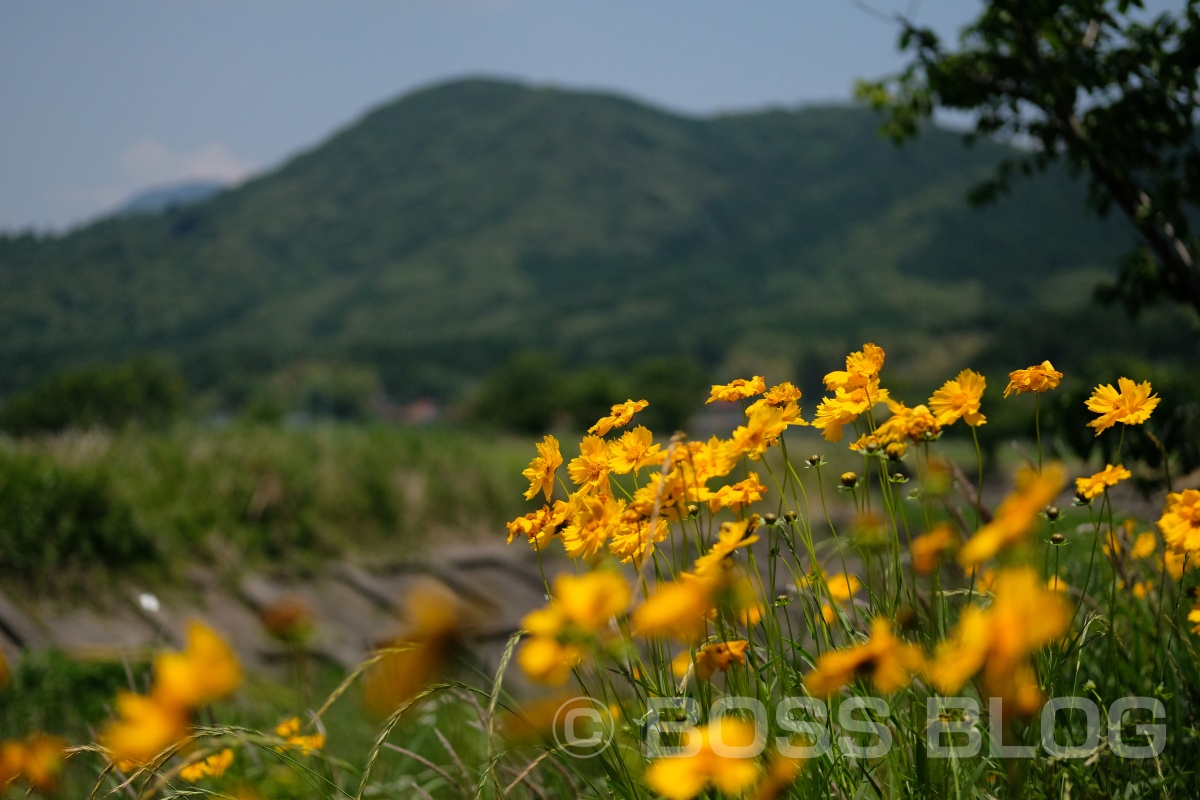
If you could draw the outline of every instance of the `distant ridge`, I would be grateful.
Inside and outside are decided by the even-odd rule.
[[[208,200],[227,187],[225,183],[212,181],[193,181],[153,188],[139,193],[127,200],[114,214],[121,215],[159,213],[174,207],[181,208]]]
[[[1015,195],[983,213],[965,207],[964,192],[1005,154],[998,145],[963,148],[956,135],[934,129],[902,150],[880,139],[873,114],[858,108],[822,107],[697,118],[669,113],[619,97],[473,78],[429,87],[371,111],[354,124],[272,172],[209,198],[161,212],[112,217],[59,237],[0,236],[0,392],[80,360],[115,360],[147,349],[176,355],[199,386],[241,370],[256,374],[299,358],[332,358],[377,368],[394,397],[453,396],[515,352],[540,348],[572,364],[619,363],[660,353],[686,354],[720,370],[766,364],[811,373],[870,336],[890,343],[898,364],[928,364],[932,353],[952,364],[991,345],[1014,317],[1068,313],[1089,303],[1091,287],[1130,244],[1124,226],[1084,216],[1081,190],[1057,172],[1018,185]]]

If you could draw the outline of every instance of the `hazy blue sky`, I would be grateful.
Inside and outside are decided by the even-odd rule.
[[[236,180],[273,167],[354,121],[370,108],[422,85],[471,74],[497,75],[572,88],[598,88],[624,93],[679,112],[702,113],[849,100],[854,78],[886,75],[903,63],[895,50],[896,26],[863,9],[864,4],[886,15],[904,11],[950,35],[978,12],[979,0],[716,0],[0,0],[0,230],[59,228],[95,217],[142,189],[196,178]]]

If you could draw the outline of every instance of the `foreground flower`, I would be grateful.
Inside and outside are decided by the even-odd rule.
[[[918,574],[925,575],[932,573],[943,553],[952,548],[958,543],[959,539],[957,534],[951,526],[945,523],[939,523],[927,533],[913,539],[911,543],[911,554],[913,570]]]
[[[693,728],[685,732],[686,747],[696,750],[690,755],[654,759],[647,770],[645,779],[653,791],[670,800],[689,800],[711,786],[728,795],[737,795],[758,781],[759,769],[755,761],[757,733],[753,724],[725,715],[711,722],[703,729]],[[743,757],[736,757],[739,750],[747,754]]]
[[[985,695],[1001,697],[1020,714],[1033,714],[1041,704],[1042,697],[1030,658],[1035,651],[1060,637],[1068,628],[1071,618],[1070,607],[1059,592],[1049,589],[1032,568],[1020,568],[1001,572],[994,581],[995,599],[987,610],[972,606],[964,610],[950,638],[940,644],[926,671],[932,685],[942,694],[953,694],[975,675],[980,675]]]
[[[936,417],[936,421],[939,426],[949,425],[961,418],[970,426],[975,427],[986,424],[986,417],[980,412],[981,398],[986,386],[986,380],[982,375],[969,369],[964,369],[953,379],[948,381],[932,395],[929,401],[929,408]]]
[[[588,429],[588,433],[604,436],[615,427],[622,427],[630,421],[634,414],[648,406],[648,401],[644,400],[634,401],[630,399],[611,406],[610,415],[603,417]]]
[[[624,613],[632,596],[628,582],[615,571],[599,570],[577,576],[561,575],[556,578],[550,602],[546,607],[530,612],[522,622],[522,627],[531,634],[518,653],[518,663],[527,676],[537,682],[554,685],[562,684],[569,676],[571,669],[581,661],[585,653],[582,645],[605,631],[613,618]]]
[[[204,778],[221,776],[233,762],[234,756],[234,751],[228,747],[199,761],[194,762],[182,768],[178,774],[181,779],[190,783],[194,783]]]
[[[659,585],[654,594],[635,610],[632,616],[632,628],[635,635],[642,636],[670,635],[686,641],[696,641],[704,636],[710,613],[714,606],[714,586],[711,581],[689,576],[679,581]]]
[[[43,733],[33,733],[22,741],[14,740],[0,741],[0,794],[14,781],[21,780],[34,790],[46,794],[51,794],[56,791],[63,766],[63,757],[66,744],[62,739]]]
[[[724,402],[735,402],[762,393],[766,390],[765,381],[762,376],[755,376],[751,379],[737,379],[725,385],[712,385],[710,397],[706,400],[706,404],[717,401]]]
[[[1167,496],[1165,509],[1157,524],[1162,533],[1167,546],[1178,555],[1191,555],[1195,561],[1195,555],[1200,549],[1200,490],[1188,489],[1182,492],[1172,493]]]
[[[528,468],[522,472],[523,476],[530,481],[530,488],[524,493],[525,500],[532,500],[539,492],[543,492],[546,500],[550,499],[553,489],[556,469],[563,463],[558,441],[553,435],[546,435],[542,442],[536,444],[538,455],[531,462]]]
[[[1107,488],[1115,486],[1120,481],[1131,477],[1131,472],[1121,465],[1114,466],[1110,464],[1103,470],[1087,477],[1083,477],[1075,479],[1077,495],[1085,500],[1092,500],[1103,494]]]
[[[186,710],[156,702],[153,698],[129,692],[120,692],[116,697],[117,720],[110,722],[101,734],[99,740],[100,744],[109,750],[113,761],[135,766],[147,764],[187,735],[189,722]]]
[[[432,680],[445,664],[457,639],[462,622],[461,601],[453,591],[439,582],[430,580],[418,583],[410,589],[406,599],[407,631],[400,637],[383,647],[364,677],[364,695],[368,709],[381,716],[386,716],[411,699]]]
[[[899,640],[892,633],[890,622],[883,618],[876,618],[872,623],[871,637],[867,642],[845,649],[828,652],[819,657],[814,669],[804,679],[805,688],[815,697],[827,698],[859,676],[869,678],[878,691],[889,694],[908,684],[913,673],[921,669],[924,659],[919,647]]]
[[[1051,363],[1048,359],[1040,365],[1031,366],[1025,369],[1018,369],[1009,374],[1010,381],[1004,392],[1003,397],[1007,398],[1011,393],[1042,393],[1057,388],[1063,376],[1061,372],[1055,371]]]
[[[231,693],[241,683],[242,675],[240,666],[231,649],[217,633],[202,623],[192,622],[187,630],[187,646],[184,651],[165,653],[155,659],[154,698],[162,704],[182,709],[198,708]]]
[[[1160,401],[1159,396],[1151,394],[1151,385],[1149,381],[1138,384],[1122,376],[1118,381],[1118,389],[1114,389],[1111,384],[1097,386],[1086,403],[1088,409],[1100,415],[1098,419],[1089,422],[1087,426],[1096,428],[1096,436],[1119,422],[1126,425],[1141,424],[1147,420]]]
[[[1022,468],[1017,475],[1015,490],[1007,497],[996,511],[993,521],[982,527],[959,551],[958,560],[964,566],[970,566],[992,557],[1002,549],[1024,540],[1033,527],[1043,509],[1055,500],[1065,483],[1065,476],[1062,466],[1050,463],[1041,473],[1029,468]]]

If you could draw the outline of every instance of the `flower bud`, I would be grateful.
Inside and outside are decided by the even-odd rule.
[[[1055,532],[1057,533],[1052,534],[1050,538],[1051,543],[1055,545],[1061,545],[1065,543],[1065,535],[1060,532]]]
[[[850,488],[854,488],[858,482],[858,475],[852,471],[847,471],[841,475],[840,480],[843,487]]]

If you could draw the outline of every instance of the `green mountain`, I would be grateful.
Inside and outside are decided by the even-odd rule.
[[[378,369],[392,395],[453,394],[519,350],[546,350],[569,364],[619,364],[657,354],[690,355],[715,371],[776,367],[804,375],[826,370],[851,346],[870,338],[886,344],[901,366],[948,370],[997,343],[1088,305],[1092,286],[1133,242],[1121,220],[1098,221],[1083,214],[1082,190],[1060,173],[1038,176],[984,212],[968,208],[963,197],[1004,155],[1003,147],[985,143],[964,149],[957,134],[934,129],[900,150],[878,137],[873,114],[857,108],[810,108],[699,118],[670,113],[619,97],[470,79],[419,91],[379,109],[273,172],[206,201],[156,214],[114,217],[58,237],[0,236],[0,390],[11,390],[71,364],[120,360],[147,350],[175,355],[194,384],[207,385],[237,371],[261,373],[299,359],[341,360]]]

